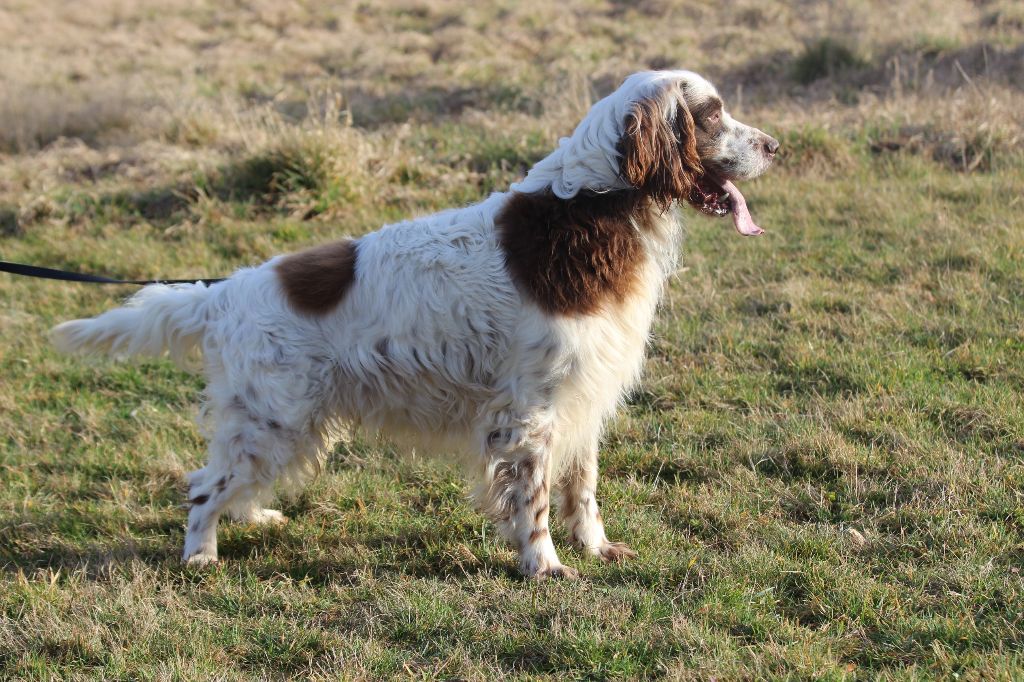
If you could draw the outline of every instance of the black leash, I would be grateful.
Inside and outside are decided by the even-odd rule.
[[[8,262],[0,260],[0,271],[23,276],[46,279],[66,281],[105,284],[128,284],[135,285],[168,284],[187,284],[202,283],[208,285],[223,281],[226,278],[174,279],[144,280],[123,280],[88,274]]]

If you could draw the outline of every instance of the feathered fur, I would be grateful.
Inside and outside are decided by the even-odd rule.
[[[250,522],[281,522],[281,513],[263,507],[281,478],[300,482],[317,471],[334,426],[363,426],[459,460],[476,484],[475,499],[519,552],[523,572],[538,577],[575,574],[560,562],[548,531],[549,501],[555,497],[574,544],[609,561],[633,554],[625,545],[607,540],[596,504],[597,454],[603,425],[640,374],[648,335],[664,283],[676,267],[681,237],[679,205],[715,152],[762,133],[731,120],[728,134],[701,159],[690,109],[716,93],[707,81],[690,72],[670,71],[633,74],[615,93],[597,103],[575,131],[506,193],[497,193],[478,204],[387,226],[359,239],[269,261],[212,286],[148,286],[119,309],[55,327],[52,337],[61,350],[157,355],[167,350],[179,362],[200,350],[207,387],[200,423],[209,442],[209,462],[190,476],[190,504],[184,558],[195,563],[216,560],[216,525],[223,512]],[[733,178],[761,171],[741,166]]]

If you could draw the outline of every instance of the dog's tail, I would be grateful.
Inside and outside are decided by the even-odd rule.
[[[201,283],[195,284],[151,285],[144,288],[129,299],[123,307],[110,310],[94,318],[74,320],[60,324],[51,330],[51,340],[57,349],[66,353],[101,353],[120,358],[137,355],[161,356],[165,351],[182,367],[191,368],[207,323],[206,304],[212,289]]]

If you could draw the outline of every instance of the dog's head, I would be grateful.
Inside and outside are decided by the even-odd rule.
[[[731,118],[713,85],[696,73],[685,71],[648,71],[629,76],[615,92],[595,104],[570,137],[561,139],[558,149],[535,166],[523,181],[511,187],[518,192],[550,191],[560,198],[571,198],[583,189],[599,193],[625,189],[639,190],[664,208],[675,201],[687,201],[705,213],[720,216],[732,214],[735,227],[743,234],[760,234],[761,230],[750,219],[743,196],[731,181],[756,177],[769,167],[779,146],[777,141],[763,132]]]
[[[630,101],[617,146],[620,176],[628,185],[645,193],[662,206],[684,199],[703,212],[716,216],[732,215],[737,230],[744,234],[760,234],[761,230],[750,219],[743,196],[731,181],[754,178],[769,168],[779,147],[778,141],[758,129],[737,121],[725,110],[723,101],[711,83],[695,73],[684,71],[634,73],[612,96]]]

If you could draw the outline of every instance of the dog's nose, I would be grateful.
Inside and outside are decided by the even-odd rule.
[[[772,137],[768,137],[764,144],[764,149],[767,154],[771,156],[775,155],[778,150],[780,145],[778,141]]]

